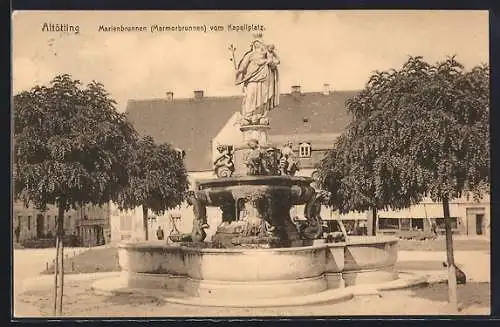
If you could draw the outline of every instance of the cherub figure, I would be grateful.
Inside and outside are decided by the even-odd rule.
[[[263,173],[263,158],[262,151],[257,140],[250,140],[248,143],[250,150],[246,159],[246,164],[248,168],[248,175],[262,175]]]
[[[233,157],[232,153],[228,146],[218,145],[217,148],[219,154],[214,162],[214,171],[218,177],[230,177],[234,171],[234,162],[232,161]]]
[[[292,147],[293,143],[289,141],[285,144],[281,150],[280,166],[281,174],[284,175],[294,176],[295,174],[299,169],[298,162],[295,154],[293,151]]]

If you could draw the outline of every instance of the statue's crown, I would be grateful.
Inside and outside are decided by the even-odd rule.
[[[262,32],[258,31],[258,32],[253,33],[253,37],[257,40],[258,40],[262,39],[263,35]]]

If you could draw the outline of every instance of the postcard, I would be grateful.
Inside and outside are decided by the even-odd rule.
[[[353,317],[361,315],[490,315],[489,23],[487,11],[372,11],[368,10],[276,11],[15,11],[12,15],[13,150],[12,223],[13,255],[13,317],[95,317],[143,317]]]

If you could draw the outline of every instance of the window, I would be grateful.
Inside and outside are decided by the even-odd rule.
[[[440,229],[445,229],[445,219],[443,218],[436,218],[436,224],[439,230]],[[452,229],[456,229],[458,228],[457,219],[456,217],[451,217],[451,227]]]
[[[31,230],[31,216],[28,216],[28,230]]]
[[[65,221],[66,225],[66,228],[70,228],[71,224],[71,216],[68,216],[66,222]]]
[[[301,143],[299,147],[299,156],[302,157],[311,157],[311,144],[309,143]]]
[[[378,221],[378,225],[379,229],[399,230],[399,219],[397,218],[379,218]]]
[[[18,225],[20,229],[22,225],[22,217],[21,215],[17,217],[17,227]]]

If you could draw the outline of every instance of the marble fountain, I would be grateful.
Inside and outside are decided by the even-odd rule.
[[[158,296],[167,302],[203,306],[242,307],[283,306],[303,305],[351,298],[359,291],[399,288],[425,282],[421,277],[402,275],[396,271],[398,241],[395,237],[379,236],[347,236],[343,228],[343,235],[334,242],[324,237],[320,209],[327,193],[314,189],[313,178],[294,176],[279,165],[277,150],[259,145],[255,148],[254,134],[250,141],[234,149],[234,161],[218,171],[219,178],[197,181],[187,200],[193,207],[194,220],[192,232],[187,234],[170,235],[170,241],[128,242],[118,245],[119,263],[122,270],[119,275],[98,281],[94,284],[94,291],[107,294],[140,293]],[[219,207],[221,211],[221,222],[211,240],[206,240],[207,206]],[[290,218],[290,208],[295,205],[305,205],[304,214],[306,219],[298,227]],[[254,125],[252,129],[267,134],[268,127]],[[246,158],[242,165],[238,158]]]
[[[192,205],[194,217],[192,233],[185,235],[170,235],[173,244],[165,242],[141,242],[123,243],[119,245],[119,261],[122,271],[119,275],[98,281],[94,285],[94,290],[109,293],[129,293],[142,292],[150,295],[155,294],[167,301],[194,305],[244,307],[302,305],[352,297],[355,290],[368,289],[379,290],[418,282],[418,278],[400,275],[395,269],[397,258],[397,239],[390,237],[349,237],[345,234],[334,242],[324,239],[320,209],[328,193],[314,189],[313,178],[295,176],[298,164],[290,143],[279,149],[273,147],[269,135],[270,125],[267,116],[268,111],[278,106],[277,66],[279,61],[273,47],[265,45],[257,39],[236,68],[236,84],[243,83],[246,91],[245,99],[252,99],[252,103],[243,102],[240,127],[242,139],[231,148],[222,146],[218,148],[220,155],[214,163],[217,178],[197,181],[187,200]],[[207,216],[206,210],[208,206],[221,208],[221,222],[211,240],[206,240]],[[290,218],[290,208],[297,205],[305,205],[304,214],[306,221],[298,227]],[[250,93],[263,86],[258,83],[264,83],[268,91],[266,95]],[[254,59],[263,55],[269,59],[263,63]],[[261,96],[261,102],[256,101]]]

